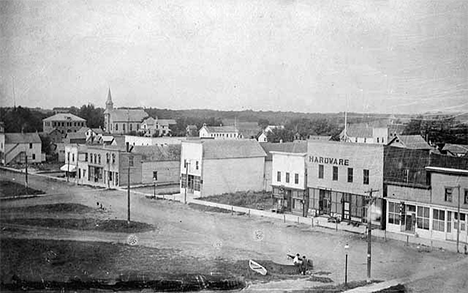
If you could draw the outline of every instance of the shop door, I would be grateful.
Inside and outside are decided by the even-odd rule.
[[[415,220],[416,222],[415,214],[413,213],[409,213],[411,214],[406,214],[405,221],[405,231],[410,232],[415,232]]]
[[[319,202],[320,214],[330,214],[331,210],[331,192],[327,190],[320,190],[319,193]]]

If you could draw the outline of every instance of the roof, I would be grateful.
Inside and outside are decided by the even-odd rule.
[[[141,154],[143,155],[143,161],[180,161],[181,145],[178,145],[168,145],[162,146],[158,145],[144,146],[133,146],[132,153]]]
[[[42,120],[45,121],[86,121],[86,120],[82,118],[72,114],[68,113],[59,113],[52,116],[46,118]]]
[[[178,123],[173,119],[159,119],[157,120],[160,125],[174,125]]]
[[[267,143],[269,142],[260,143],[260,145],[266,153],[267,154],[266,161],[270,161],[272,160],[272,156],[271,152],[273,151],[277,152],[298,153],[306,153],[307,151],[307,141],[294,141],[296,142],[274,143]]]
[[[309,138],[311,140],[322,140],[327,141],[331,139],[333,137],[331,136],[326,136],[314,135],[310,135]]]
[[[450,144],[446,143],[443,148],[444,151],[447,151],[453,154],[458,155],[464,155],[468,153],[468,145],[452,144]]]
[[[237,133],[238,131],[238,129],[234,126],[202,126],[207,129],[208,132],[213,133]]]
[[[82,132],[69,132],[66,134],[66,138],[73,139],[81,138],[85,139],[86,137],[84,133]]]
[[[433,148],[419,135],[397,135],[396,137],[391,140],[388,144],[388,145],[392,145],[399,146],[394,143],[400,143],[405,147],[411,149],[417,149],[428,150]]]
[[[41,143],[41,141],[40,137],[38,133],[5,133],[5,144],[22,143]]]
[[[136,121],[140,122],[145,118],[149,116],[144,110],[140,109],[116,109],[109,111],[113,121],[124,121],[122,122],[129,121]]]
[[[265,157],[266,154],[258,142],[255,140],[241,139],[243,140],[201,140],[182,142],[185,143],[197,143],[203,145],[203,159],[219,159],[242,158],[246,158]]]
[[[372,138],[373,136],[373,128],[365,125],[359,124],[349,124],[346,129],[346,133],[348,137],[367,138]]]

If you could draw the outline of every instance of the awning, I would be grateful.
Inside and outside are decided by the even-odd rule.
[[[76,170],[76,166],[72,165],[71,165],[66,164],[59,169],[62,171],[75,172]]]

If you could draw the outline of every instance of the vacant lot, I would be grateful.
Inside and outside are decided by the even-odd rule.
[[[261,210],[268,210],[274,208],[271,192],[238,192],[234,193],[226,193],[226,194],[204,197],[201,199],[204,200],[224,204],[249,208]]]
[[[0,180],[0,197],[12,197],[24,195],[31,195],[44,194],[44,192],[40,190],[38,190],[31,188],[26,188],[24,184],[18,184],[17,182],[7,181],[2,180],[1,182]]]

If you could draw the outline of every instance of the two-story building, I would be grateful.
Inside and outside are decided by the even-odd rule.
[[[381,227],[384,227],[384,217],[382,217],[383,199],[383,145],[373,144],[366,144],[313,140],[309,140],[307,154],[307,185],[309,197],[309,215],[327,215],[334,216],[343,220],[362,221],[367,221],[367,205],[370,194],[376,198],[371,208],[371,215],[372,223]]]
[[[4,152],[4,164],[17,163],[23,164],[27,162],[28,164],[33,163],[39,163],[45,161],[45,155],[42,154],[42,143],[38,133],[5,133]]]
[[[266,154],[256,140],[188,140],[182,142],[180,169],[181,187],[181,193],[187,193],[195,197],[200,197],[240,191],[263,191],[264,163]]]
[[[306,167],[306,159],[307,153],[305,149],[304,152],[299,153],[285,152],[272,152],[272,180],[273,199],[277,210],[282,211],[288,211],[303,216],[307,216],[308,208],[308,203]]]
[[[384,181],[386,197],[386,230],[397,234],[418,237],[430,241],[456,241],[458,230],[458,220],[460,220],[460,232],[458,236],[460,242],[467,243],[466,217],[468,213],[468,159],[459,158],[431,153],[429,150],[420,150],[404,149],[397,147],[385,147],[385,162]]]
[[[43,119],[43,132],[48,134],[57,129],[60,133],[64,134],[72,132],[76,132],[81,128],[86,126],[86,120],[82,118],[72,114],[68,113],[59,113],[54,115],[47,118]]]
[[[150,137],[159,136],[167,136],[171,134],[171,130],[169,126],[177,124],[175,120],[171,119],[161,119],[150,117],[148,117],[142,121],[139,131],[139,132],[144,133],[144,136],[152,136]]]

